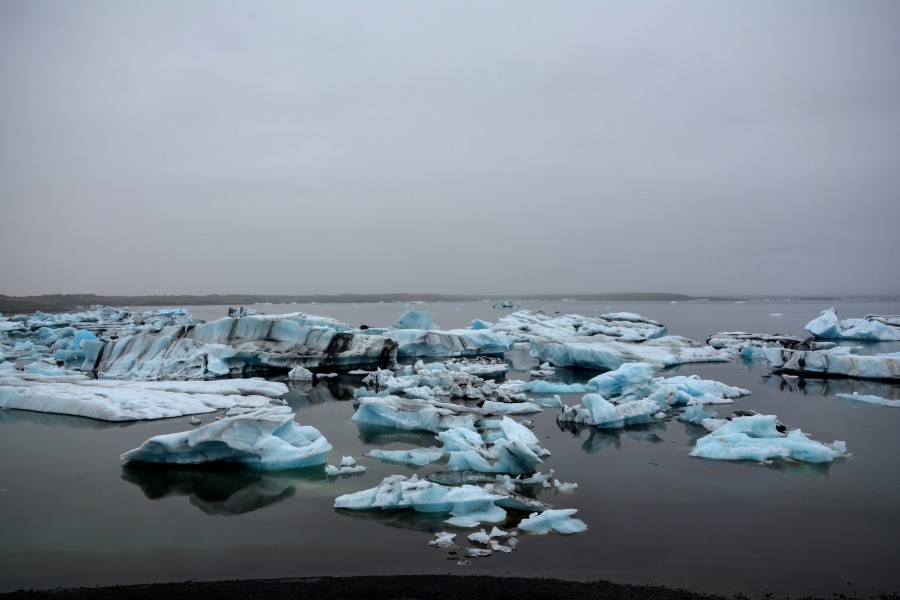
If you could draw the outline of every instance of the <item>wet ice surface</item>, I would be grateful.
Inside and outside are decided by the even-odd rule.
[[[362,377],[342,376],[310,385],[291,382],[286,399],[302,423],[317,427],[334,447],[327,460],[338,466],[342,456],[354,456],[367,472],[328,478],[321,467],[273,474],[219,469],[206,471],[122,468],[117,456],[154,435],[190,429],[188,418],[111,426],[85,419],[0,410],[0,455],[4,456],[0,498],[0,582],[2,588],[244,577],[380,573],[489,573],[663,583],[706,590],[790,593],[823,593],[897,589],[898,577],[894,567],[900,533],[900,473],[896,461],[900,412],[838,398],[837,392],[899,399],[898,386],[871,381],[817,380],[772,374],[766,363],[735,363],[686,365],[659,374],[666,377],[694,374],[753,392],[725,407],[710,406],[724,416],[739,408],[775,415],[818,440],[846,440],[853,456],[824,465],[735,463],[689,457],[704,428],[672,419],[613,431],[555,421],[555,408],[529,416],[541,445],[553,452],[540,467],[562,481],[579,483],[573,492],[539,489],[536,497],[558,509],[571,508],[590,528],[580,534],[525,536],[515,553],[500,552],[459,566],[444,550],[427,546],[437,532],[446,531],[446,516],[417,513],[349,514],[332,509],[335,497],[373,487],[391,474],[423,475],[447,469],[443,460],[414,469],[363,456],[371,449],[397,450],[436,446],[434,434],[354,425],[352,393]],[[543,308],[584,314],[634,311],[665,323],[671,333],[701,340],[715,331],[745,330],[803,335],[802,326],[823,309],[816,303],[719,304],[558,303]],[[403,311],[401,304],[297,307],[311,314],[325,314],[354,325],[392,323]],[[488,304],[464,305],[426,305],[441,327],[466,327],[474,317],[496,322],[505,312]],[[537,363],[525,355],[510,355],[511,379],[525,379]],[[842,315],[897,314],[897,306],[837,307]],[[559,370],[560,381],[583,384],[596,374]],[[472,546],[466,536],[476,530],[452,530],[460,547]],[[891,344],[873,344],[864,352],[896,352]],[[582,393],[561,396],[568,405],[580,404]],[[255,307],[280,312],[291,307]]]

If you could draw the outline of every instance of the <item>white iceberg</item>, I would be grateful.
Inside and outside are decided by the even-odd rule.
[[[406,430],[419,430],[437,432],[456,427],[463,427],[475,430],[475,417],[481,415],[481,410],[457,404],[388,395],[377,397],[359,397],[359,405],[351,420],[356,423],[363,423]]]
[[[753,415],[737,417],[727,422],[699,440],[690,455],[697,457],[726,460],[742,460],[769,461],[775,459],[792,460],[806,462],[830,462],[847,452],[845,443],[839,440],[827,445],[810,439],[798,429],[783,433],[779,431],[776,425],[777,416],[771,415]]]
[[[648,423],[655,419],[654,415],[660,411],[659,405],[651,400],[632,400],[617,404],[611,403],[600,394],[590,393],[582,397],[582,406],[563,406],[557,415],[557,421],[579,423],[604,428],[620,428],[630,425]]]
[[[439,329],[435,324],[429,311],[417,309],[410,309],[403,314],[390,328],[395,330],[402,329],[435,330]]]
[[[141,446],[122,455],[121,459],[129,461],[186,465],[196,465],[210,463],[236,463],[246,467],[264,470],[291,469],[320,465],[325,463],[325,454],[333,448],[315,427],[298,425],[290,408],[286,407],[267,407],[222,419],[190,431],[156,436],[144,442]]]
[[[571,517],[577,512],[577,509],[549,509],[541,513],[533,513],[527,518],[521,521],[518,526],[519,529],[534,534],[545,534],[553,531],[563,534],[572,534],[582,532],[586,530],[587,526],[582,520]]]
[[[331,476],[335,476],[347,474],[353,474],[365,472],[366,468],[363,466],[358,464],[352,456],[343,456],[339,466],[326,465],[325,470],[326,475]]]
[[[741,332],[719,332],[707,338],[707,344],[716,349],[728,349],[739,351],[746,347],[763,348],[768,347],[789,348],[793,349],[804,343],[804,339],[796,336],[776,334],[764,334]]]
[[[397,357],[463,357],[481,355],[496,355],[505,353],[510,349],[515,341],[514,337],[484,329],[457,329],[441,331],[422,329],[396,329],[385,334],[387,338],[397,342]]]
[[[804,328],[817,338],[876,341],[900,341],[900,317],[894,316],[888,316],[870,315],[865,318],[855,318],[839,320],[833,307],[821,312],[819,317],[809,322]]]
[[[509,334],[520,340],[527,341],[537,338],[547,341],[566,341],[571,339],[598,336],[625,341],[640,342],[665,336],[667,332],[666,327],[658,322],[634,313],[613,313],[601,315],[597,317],[588,317],[576,314],[551,316],[538,312],[523,310],[505,316],[498,320],[491,329],[496,332]]]
[[[851,394],[839,393],[835,396],[839,398],[865,403],[879,405],[887,407],[900,408],[900,400],[890,400],[882,397],[871,395],[863,395],[856,393]]]
[[[292,381],[305,382],[311,382],[314,380],[314,376],[312,372],[300,365],[296,365],[288,374],[288,378]]]
[[[635,362],[650,363],[664,367],[697,362],[727,362],[731,360],[730,354],[724,350],[718,350],[679,336],[669,336],[651,339],[639,344],[620,341],[602,336],[591,338],[574,338],[578,341],[550,342],[531,340],[530,354],[539,361],[548,362],[557,367],[574,367],[602,371],[614,370],[626,363]]]
[[[285,384],[257,379],[231,379],[212,381],[158,381],[148,382],[105,380],[92,380],[85,377],[5,377],[0,377],[0,408],[17,409],[78,416],[108,421],[125,421],[166,418],[213,412],[219,409],[236,407],[255,408],[268,405],[271,399],[285,394],[289,391]]]

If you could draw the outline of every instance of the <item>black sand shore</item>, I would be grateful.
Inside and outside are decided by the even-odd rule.
[[[528,599],[572,599],[636,600],[655,599],[680,600],[709,600],[749,597],[704,594],[659,586],[617,584],[605,581],[579,582],[552,579],[479,576],[429,575],[409,576],[375,576],[331,577],[167,583],[89,588],[19,591],[0,595],[2,599],[65,600],[74,598],[92,600],[134,599],[139,600],[188,600],[258,598],[273,600],[304,598],[329,599],[347,598],[428,600],[458,598],[523,600]],[[861,598],[850,591],[851,595],[835,594],[827,598]],[[899,598],[894,594],[871,596],[880,600]]]

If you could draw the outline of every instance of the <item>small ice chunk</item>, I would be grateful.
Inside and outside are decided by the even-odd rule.
[[[436,539],[429,541],[429,545],[440,548],[448,548],[453,546],[454,544],[453,540],[456,536],[456,534],[447,532],[435,532]]]
[[[581,532],[587,530],[587,525],[579,519],[571,518],[577,511],[577,509],[549,509],[541,513],[533,513],[526,519],[520,522],[518,528],[529,533],[540,534],[545,534],[551,531],[564,534],[571,534]]]
[[[288,376],[291,381],[296,381],[309,382],[313,381],[313,373],[301,365],[297,365],[289,372]]]

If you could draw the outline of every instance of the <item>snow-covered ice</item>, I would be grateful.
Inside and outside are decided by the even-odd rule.
[[[108,421],[126,421],[164,418],[212,412],[218,409],[235,407],[256,408],[270,404],[270,399],[286,394],[289,390],[284,384],[257,379],[229,379],[213,381],[138,381],[92,380],[85,377],[59,377],[1,376],[0,381],[0,407],[79,416]]]
[[[294,421],[294,414],[289,407],[266,407],[224,418],[190,431],[156,436],[143,443],[140,447],[123,454],[121,458],[128,461],[188,465],[196,465],[210,463],[234,463],[251,468],[265,470],[292,469],[325,464],[327,452],[333,448],[315,427],[300,425]]]

